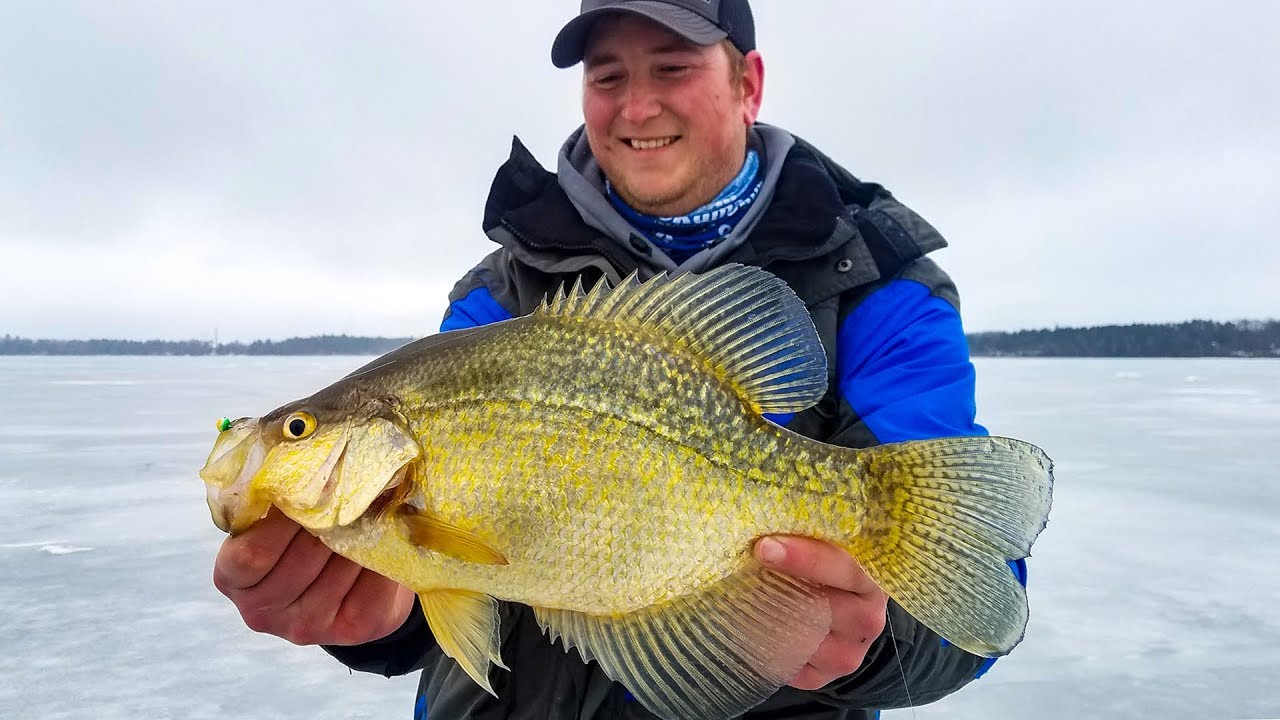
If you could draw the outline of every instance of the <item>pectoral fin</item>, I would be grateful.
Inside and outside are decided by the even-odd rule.
[[[470,677],[485,690],[496,697],[488,677],[489,663],[508,670],[501,660],[499,618],[497,601],[487,594],[455,590],[435,590],[420,593],[419,598],[432,633],[444,653],[455,660]]]
[[[606,674],[628,688],[644,706],[661,717],[688,720],[735,718],[766,699],[801,671],[830,629],[830,607],[825,596],[810,585],[764,569],[753,562],[742,571],[699,593],[621,616],[594,616],[570,611],[535,608],[535,615],[544,630],[580,651],[585,661],[597,660]]]
[[[463,530],[431,516],[406,507],[401,516],[409,531],[410,541],[416,545],[467,562],[494,565],[507,565],[508,561],[503,555],[473,533]]]

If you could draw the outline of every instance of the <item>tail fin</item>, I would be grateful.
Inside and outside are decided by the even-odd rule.
[[[1006,562],[1027,556],[1036,537],[1046,525],[1052,490],[1052,462],[1041,449],[1019,440],[991,437],[955,437],[878,446],[861,452],[867,509],[862,531],[848,547],[870,576],[912,616],[955,645],[971,653],[989,657],[1007,654],[1023,638],[1028,617],[1026,594]]]

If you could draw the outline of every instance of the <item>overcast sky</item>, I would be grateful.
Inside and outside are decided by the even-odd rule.
[[[158,0],[0,0],[0,333],[42,337],[219,338],[242,340],[328,333],[419,335],[435,332],[452,282],[494,247],[479,229],[485,193],[515,134],[547,165],[580,119],[578,70],[556,71],[549,62],[549,42],[578,6],[576,0],[414,1],[345,3]],[[883,183],[941,230],[952,247],[935,255],[960,285],[969,330],[1280,315],[1280,1],[1149,0],[1125,2],[756,0],[758,42],[768,69],[762,118],[813,141],[859,176]]]

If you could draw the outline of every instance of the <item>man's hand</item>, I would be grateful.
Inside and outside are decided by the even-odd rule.
[[[268,515],[239,536],[226,538],[216,558],[213,575],[214,585],[235,604],[247,626],[256,631],[275,635],[300,645],[355,645],[383,638],[402,626],[414,604],[413,591],[335,554],[312,535],[273,507]]]
[[[768,568],[818,585],[825,591],[831,608],[832,622],[830,631],[802,671],[788,685],[803,690],[816,690],[836,679],[850,674],[860,666],[870,645],[882,632],[886,619],[887,596],[845,551],[831,544],[807,538],[788,536],[773,536],[760,539],[755,546],[755,554],[758,560]]]

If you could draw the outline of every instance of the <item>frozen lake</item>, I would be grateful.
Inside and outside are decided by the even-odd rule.
[[[210,522],[197,472],[211,446],[217,417],[257,414],[314,390],[364,362],[365,358],[0,358],[0,719],[296,718],[310,720],[410,717],[416,680],[354,675],[315,648],[300,648],[249,631],[210,583],[211,566],[222,536]],[[1057,461],[1055,508],[1030,565],[1032,618],[1026,641],[982,679],[943,702],[915,710],[915,718],[1251,718],[1280,718],[1280,381],[1280,360],[978,359],[980,420],[994,432],[1042,444]],[[914,714],[898,710],[884,717],[905,720]]]

